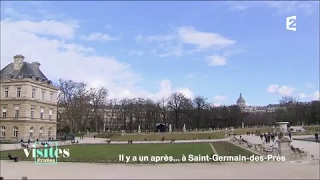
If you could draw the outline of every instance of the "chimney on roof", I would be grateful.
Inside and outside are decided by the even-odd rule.
[[[15,70],[20,70],[23,64],[24,56],[22,55],[17,55],[12,58],[14,59],[13,68]]]
[[[32,62],[31,64],[38,68],[39,68],[41,64],[38,62]]]

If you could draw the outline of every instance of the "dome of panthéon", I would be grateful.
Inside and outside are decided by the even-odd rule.
[[[240,105],[245,105],[246,103],[246,102],[243,98],[241,92],[240,95],[237,101],[237,104]]]

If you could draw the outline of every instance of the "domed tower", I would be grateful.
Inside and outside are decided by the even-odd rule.
[[[246,108],[246,102],[243,98],[241,92],[240,95],[237,101],[237,105],[243,109],[245,106]]]

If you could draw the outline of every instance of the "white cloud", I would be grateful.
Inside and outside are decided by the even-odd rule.
[[[300,93],[298,96],[300,100],[320,100],[319,98],[320,92],[318,91],[315,92],[310,94]]]
[[[186,75],[187,80],[188,79],[191,79],[199,75],[199,73],[190,73]]]
[[[162,80],[160,83],[160,88],[159,92],[151,96],[152,99],[156,100],[160,100],[160,99],[169,97],[171,93],[175,92],[179,92],[183,94],[188,98],[194,98],[194,93],[188,88],[173,88],[171,82],[168,80]]]
[[[81,40],[88,41],[99,41],[103,42],[110,41],[118,40],[120,38],[118,37],[111,37],[110,35],[101,33],[99,32],[93,32],[95,33],[91,33],[90,35],[84,35],[80,37]]]
[[[231,10],[235,10],[240,11],[247,10],[251,8],[262,7],[267,7],[275,9],[277,14],[279,15],[296,13],[298,12],[302,12],[306,15],[311,15],[315,12],[317,11],[317,7],[319,7],[319,2],[315,1],[265,1],[239,1],[235,2],[228,2],[226,3],[230,6]]]
[[[309,83],[309,82],[304,85],[308,88],[313,88],[315,85],[313,83]]]
[[[215,48],[220,50],[232,45],[236,44],[236,41],[226,38],[219,34],[211,32],[202,32],[191,26],[182,26],[177,28],[172,32],[165,34],[146,36],[140,35],[136,36],[135,40],[140,44],[147,43],[157,43],[155,46],[156,49],[153,50],[158,56],[163,57],[175,56],[178,57],[188,55],[199,52],[202,52],[210,49],[211,48]],[[190,49],[190,45],[193,46]]]
[[[209,56],[205,58],[205,62],[206,60],[208,64],[210,66],[221,66],[226,65],[227,61],[228,60],[224,57],[216,55],[211,55],[213,56]]]
[[[235,44],[235,42],[234,40],[230,40],[226,38],[219,34],[214,33],[202,32],[198,31],[193,27],[189,26],[185,26],[183,27],[179,27],[177,31],[181,42],[188,44],[192,44],[198,46],[198,48],[202,49],[203,48],[209,48],[213,46],[227,46]]]
[[[79,26],[73,22],[41,21],[42,22],[26,21],[3,20],[1,23],[1,62],[2,68],[13,61],[13,56],[17,54],[21,54],[25,56],[25,61],[30,62],[37,61],[41,63],[40,69],[49,79],[54,81],[60,78],[78,81],[87,82],[90,87],[106,87],[109,91],[110,98],[125,98],[142,97],[156,99],[159,97],[166,96],[175,91],[181,92],[190,97],[194,95],[189,88],[172,88],[170,81],[163,81],[160,90],[156,93],[152,93],[137,87],[136,83],[141,80],[140,75],[134,72],[131,68],[129,64],[123,63],[112,57],[100,56],[94,55],[95,49],[90,47],[80,45],[72,42],[72,39],[68,39],[68,42],[60,38],[70,38],[74,36],[74,33]],[[54,30],[51,30],[47,27],[58,27]],[[39,35],[48,35],[47,37]]]
[[[144,52],[140,50],[141,51],[135,51],[133,50],[129,52],[129,56],[133,56],[136,55],[140,56],[144,54]]]
[[[219,101],[218,102],[226,101],[227,99],[227,97],[226,96],[216,95],[213,99],[215,102]]]
[[[280,86],[277,84],[273,84],[271,85],[267,88],[267,92],[272,93],[276,93],[284,96],[288,96],[292,94],[295,89],[295,88],[287,86]]]
[[[220,103],[212,103],[211,105],[215,107],[221,107],[223,105]]]
[[[227,97],[225,96],[217,95],[213,97],[213,101],[212,105],[215,107],[219,107],[223,105],[222,101],[223,102],[227,100]]]
[[[173,34],[169,34],[167,35],[158,35],[146,36],[140,35],[136,36],[135,40],[139,43],[157,42],[166,41],[170,41],[175,39],[177,37]]]
[[[273,84],[271,85],[267,88],[267,92],[272,93],[276,93],[278,89],[279,86],[277,84]]]
[[[19,32],[21,33],[16,36],[23,34],[24,33],[36,35],[46,35],[55,36],[61,38],[73,38],[74,36],[75,29],[79,27],[78,26],[75,22],[59,22],[52,20],[48,20],[38,21],[34,22],[25,20],[21,21],[13,21],[9,19],[8,19],[1,21],[1,25],[3,25],[4,25],[7,30],[14,30],[15,32]],[[4,34],[2,31],[1,34],[2,39]],[[3,28],[2,26],[0,27]]]

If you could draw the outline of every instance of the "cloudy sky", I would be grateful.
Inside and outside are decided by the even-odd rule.
[[[92,87],[104,86],[109,90],[111,98],[135,97],[162,98],[173,92],[181,92],[188,97],[199,95],[206,97],[211,103],[233,105],[241,92],[249,105],[265,105],[271,103],[277,103],[281,96],[287,95],[297,97],[302,101],[306,101],[319,98],[319,2],[195,2],[104,2],[29,2],[1,2],[1,68],[12,62],[15,54],[23,54],[28,62],[37,61],[41,63],[41,69],[48,78],[54,81],[61,78],[87,82]],[[286,30],[286,16],[297,15],[297,32]]]

